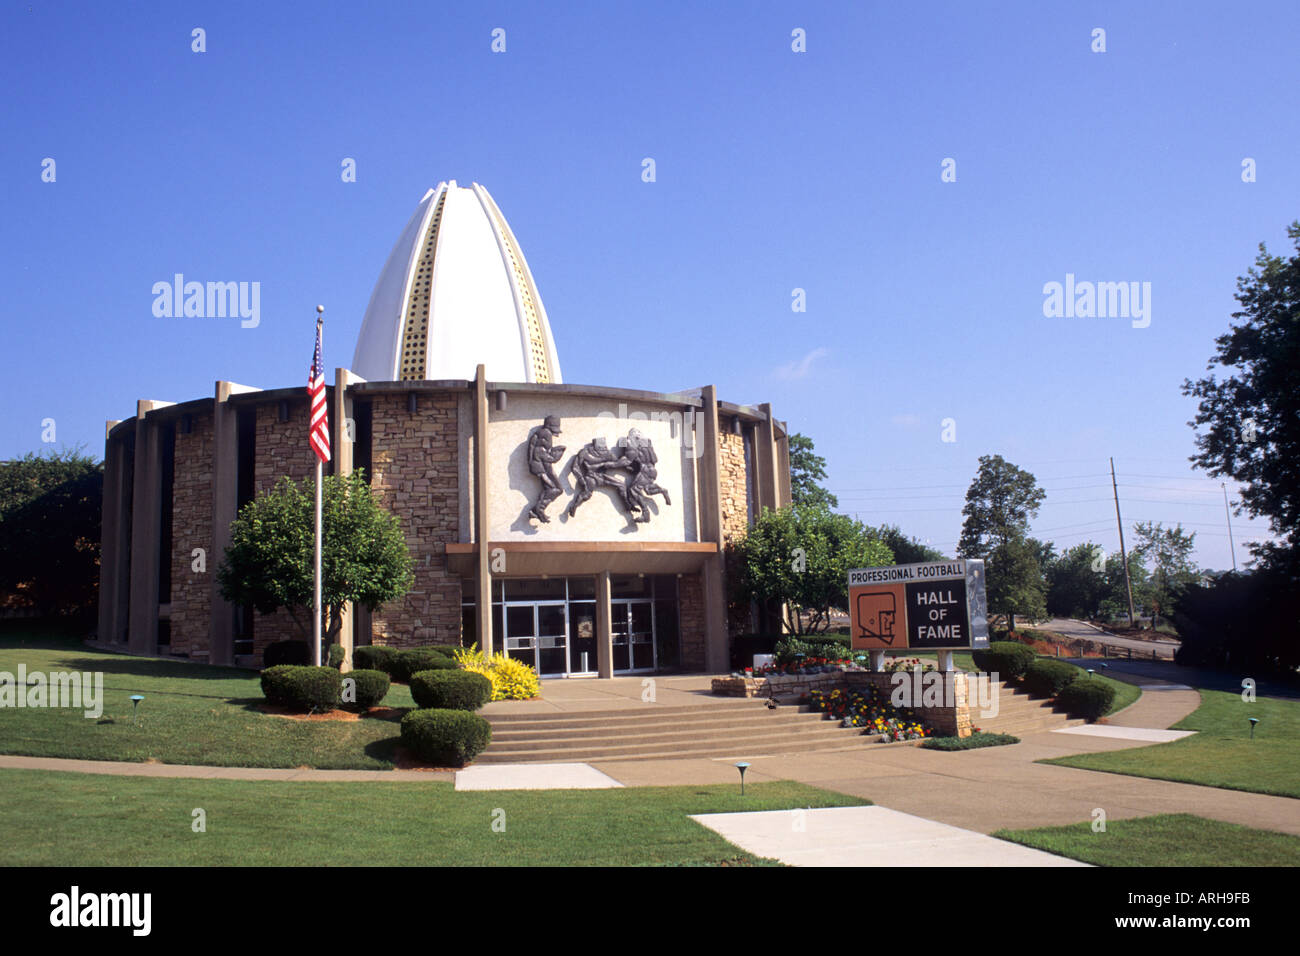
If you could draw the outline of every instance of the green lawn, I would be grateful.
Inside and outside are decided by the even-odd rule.
[[[75,671],[104,673],[103,714],[97,719],[85,718],[82,710],[13,708],[0,711],[0,753],[103,760],[259,767],[309,767],[325,769],[391,769],[400,731],[396,720],[370,718],[349,722],[305,722],[264,714],[256,708],[263,700],[258,672],[97,652],[83,646],[49,640],[24,644],[9,639],[0,644],[0,670],[16,674],[21,662],[29,672]],[[383,705],[400,708],[415,706],[405,686],[394,685]],[[143,694],[138,725],[132,721],[132,694]]]
[[[688,814],[868,805],[869,801],[791,782],[751,783],[742,797],[734,785],[554,791],[454,791],[451,783],[315,783],[143,778],[56,772],[0,770],[5,799],[0,802],[0,866],[200,865],[470,865],[751,865],[762,862],[688,818]],[[195,808],[206,812],[206,833],[192,830]],[[493,822],[504,819],[504,833],[493,829]]]
[[[1201,690],[1201,706],[1186,718],[1174,725],[1174,729],[1195,730],[1197,734],[1174,742],[1126,750],[1070,756],[1043,761],[1066,766],[1292,797],[1300,797],[1300,762],[1296,742],[1300,734],[1300,701],[1261,697],[1252,703],[1245,703],[1237,693]],[[1251,741],[1248,717],[1261,719]]]
[[[1093,832],[1090,823],[1026,830],[1004,830],[993,833],[995,837],[1100,866],[1218,867],[1231,866],[1300,866],[1300,837],[1236,825],[1186,814],[1163,814],[1133,819],[1108,821],[1105,832]]]

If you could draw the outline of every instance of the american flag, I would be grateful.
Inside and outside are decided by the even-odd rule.
[[[322,341],[322,322],[318,319],[316,333],[314,357],[309,373],[309,381],[307,389],[311,407],[309,442],[316,455],[322,463],[329,462],[331,455],[327,410],[326,389],[321,355]]]

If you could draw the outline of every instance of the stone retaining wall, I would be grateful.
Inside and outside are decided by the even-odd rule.
[[[837,689],[860,692],[872,686],[887,699],[892,693],[895,685],[893,672],[836,671],[828,674],[773,675],[765,677],[722,677],[712,679],[712,693],[719,696],[771,698],[782,704],[805,703],[813,689],[827,693]],[[914,706],[924,724],[938,736],[969,737],[972,726],[968,702],[968,681],[965,672],[955,671],[928,678],[923,694],[936,696],[943,702],[936,706]]]

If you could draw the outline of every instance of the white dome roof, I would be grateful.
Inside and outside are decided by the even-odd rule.
[[[489,381],[562,383],[560,367],[545,310],[519,245],[492,197],[483,186],[459,187],[453,179],[427,192],[399,237],[372,292],[354,354],[351,371],[370,381],[474,379],[477,364],[484,364]]]

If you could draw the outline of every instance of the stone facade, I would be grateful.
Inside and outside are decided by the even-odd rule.
[[[315,456],[307,442],[308,406],[304,388],[302,398],[289,400],[287,421],[280,421],[280,402],[261,403],[256,407],[255,423],[254,484],[256,496],[269,492],[282,475],[299,482],[314,476]],[[285,640],[305,640],[304,631],[310,633],[310,612],[304,617],[301,628],[284,608],[269,614],[256,613],[253,628],[254,654],[258,662],[267,644]]]
[[[407,595],[376,610],[373,616],[373,643],[399,647],[439,643],[459,643],[461,628],[461,579],[447,568],[446,545],[459,539],[458,398],[453,392],[421,393],[416,414],[409,412],[406,394],[377,395],[372,404],[372,489],[386,508],[399,516],[414,563],[415,584]]]
[[[678,581],[678,591],[681,659],[683,670],[703,670],[705,666],[705,650],[706,624],[702,575],[697,572],[682,575]]]
[[[212,481],[213,423],[212,414],[190,416],[191,428],[187,435],[178,425],[175,430],[172,521],[170,648],[171,654],[202,660],[208,656],[212,585],[221,556],[213,553],[212,542],[213,486]],[[195,571],[194,549],[203,549],[204,570]]]
[[[719,453],[720,497],[721,501],[724,539],[728,543],[746,533],[749,525],[746,460],[743,436],[724,432],[719,435]]]

